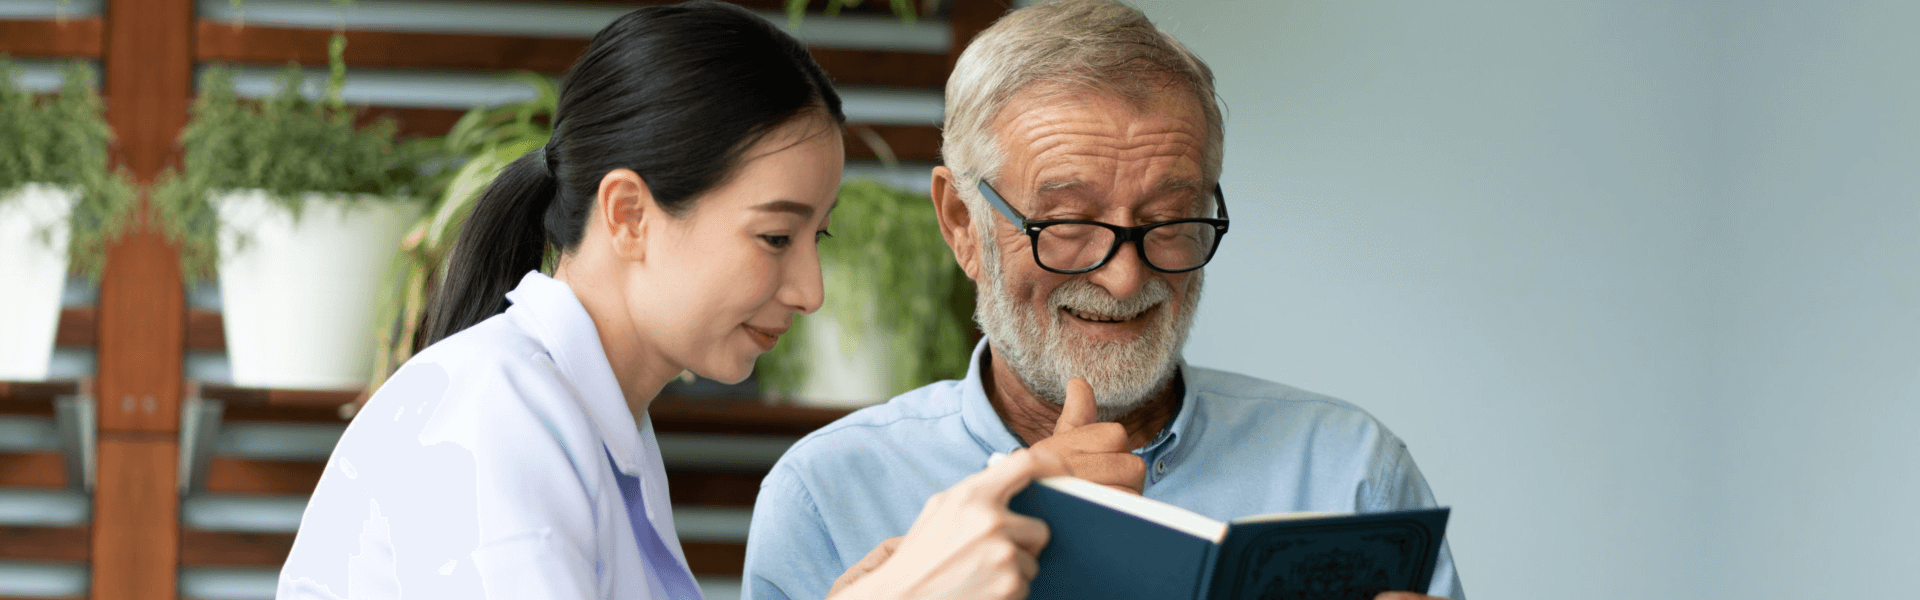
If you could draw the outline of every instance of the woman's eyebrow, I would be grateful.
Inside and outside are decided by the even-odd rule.
[[[776,200],[754,206],[753,209],[766,212],[782,212],[795,214],[804,219],[814,216],[816,209],[811,205],[805,203],[789,200]]]

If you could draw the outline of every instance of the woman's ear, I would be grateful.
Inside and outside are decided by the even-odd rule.
[[[644,263],[648,238],[652,230],[657,230],[658,222],[664,215],[643,178],[629,168],[610,170],[600,181],[595,206],[599,219],[589,219],[590,223],[597,221],[604,227],[616,255],[625,260]]]

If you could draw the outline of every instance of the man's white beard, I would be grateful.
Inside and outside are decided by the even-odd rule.
[[[1176,373],[1182,347],[1191,328],[1203,281],[1200,271],[1193,271],[1188,290],[1177,314],[1165,303],[1173,297],[1173,287],[1160,277],[1153,277],[1131,298],[1118,299],[1083,278],[1071,279],[1049,293],[1047,313],[1037,314],[1032,306],[1015,300],[1005,283],[998,249],[989,241],[981,245],[985,274],[979,287],[976,317],[993,349],[1039,400],[1063,406],[1068,378],[1085,377],[1094,391],[1099,421],[1111,421],[1140,407],[1163,391]],[[1131,315],[1160,304],[1146,333],[1127,342],[1096,342],[1062,333],[1068,317],[1060,310],[1062,306],[1096,314]]]

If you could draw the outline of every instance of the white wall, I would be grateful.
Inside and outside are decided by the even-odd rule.
[[[1743,49],[1729,63],[1723,155],[1728,185],[1715,206],[1715,220],[1726,224],[1715,325],[1724,344],[1715,367],[1717,388],[1711,414],[1726,433],[1706,460],[1714,481],[1715,541],[1728,565],[1725,598],[1916,598],[1913,575],[1920,572],[1920,376],[1920,35],[1920,4],[1908,2],[1757,2],[1729,18],[1729,47]]]
[[[1450,535],[1466,588],[1473,598],[1912,597],[1902,574],[1920,570],[1920,449],[1920,197],[1920,35],[1920,11],[1909,5],[1652,1],[1463,2],[1138,0],[1138,5],[1212,64],[1229,108],[1225,190],[1237,224],[1214,265],[1188,358],[1332,394],[1368,408],[1408,441],[1441,502],[1456,508]]]

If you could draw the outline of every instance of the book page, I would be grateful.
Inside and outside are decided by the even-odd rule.
[[[1218,543],[1224,539],[1227,529],[1227,524],[1171,504],[1121,491],[1075,477],[1062,476],[1039,479],[1038,483],[1087,500],[1196,537]]]
[[[1270,513],[1237,518],[1231,522],[1235,524],[1271,522],[1301,520],[1332,517],[1350,516],[1355,513],[1330,512],[1322,511],[1302,511],[1300,512],[1292,512]]]

